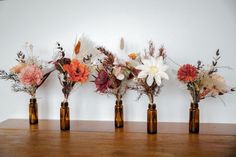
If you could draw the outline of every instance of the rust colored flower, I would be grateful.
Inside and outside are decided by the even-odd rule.
[[[181,66],[179,70],[178,69],[178,73],[177,75],[179,80],[184,82],[185,83],[194,82],[196,80],[197,76],[197,69],[196,67],[189,64],[184,64],[186,65]]]
[[[131,53],[127,56],[133,60],[135,60],[137,58],[137,54],[135,53]]]
[[[108,88],[112,85],[112,82],[110,78],[109,77],[109,76],[105,70],[100,70],[97,77],[96,76],[95,82],[97,90],[98,91],[102,93],[105,93]]]
[[[83,83],[87,81],[89,74],[89,70],[87,66],[81,63],[76,59],[73,59],[70,64],[67,64],[63,66],[64,71],[68,73],[69,75],[69,80],[71,81]]]
[[[78,41],[74,49],[75,54],[78,55],[80,51],[81,43],[82,42]]]

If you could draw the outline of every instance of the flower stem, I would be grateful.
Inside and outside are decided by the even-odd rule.
[[[116,95],[116,99],[119,100],[121,100],[122,96],[118,93]]]
[[[149,102],[152,106],[153,102],[153,99],[154,101],[153,96],[152,94],[148,94]]]

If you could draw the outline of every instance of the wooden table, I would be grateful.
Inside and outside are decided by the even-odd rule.
[[[99,156],[106,157],[126,156],[133,157],[150,157],[154,156],[163,157],[176,157],[174,156],[187,157],[195,156],[204,157],[225,157],[236,157],[236,124],[200,124],[200,134],[188,134],[188,123],[158,123],[158,134],[154,135],[148,135],[146,132],[146,123],[142,122],[125,122],[125,127],[122,129],[114,129],[114,125],[113,122],[98,121],[71,121],[71,131],[61,132],[59,129],[59,121],[55,120],[40,120],[38,125],[29,127],[28,120],[12,119],[0,123],[0,157],[25,157],[29,156],[36,157],[51,157],[49,156],[58,157],[76,156],[89,157]]]

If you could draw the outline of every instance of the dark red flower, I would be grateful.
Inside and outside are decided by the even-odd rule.
[[[105,93],[107,89],[111,86],[112,82],[110,78],[109,77],[109,76],[105,70],[100,70],[97,77],[96,76],[95,82],[97,90],[98,91],[102,93]]]
[[[196,80],[197,76],[197,68],[195,66],[188,64],[184,64],[186,65],[181,66],[179,70],[178,69],[178,73],[177,75],[179,80],[184,82],[185,83],[194,82]]]

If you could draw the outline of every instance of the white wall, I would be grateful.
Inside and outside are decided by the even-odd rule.
[[[180,64],[188,62],[193,64],[199,59],[205,62],[210,63],[215,51],[219,48],[222,55],[222,64],[236,68],[235,58],[236,54],[236,1],[232,0],[180,0],[176,1],[164,0],[94,0],[66,0],[62,1],[56,0],[6,0],[0,2],[0,69],[9,69],[16,64],[15,58],[16,52],[20,50],[26,41],[33,43],[35,47],[35,53],[46,59],[50,58],[56,41],[60,41],[64,46],[68,52],[71,52],[76,37],[84,33],[99,45],[103,45],[112,50],[117,50],[119,43],[119,38],[123,36],[128,45],[130,51],[142,51],[147,45],[148,40],[151,39],[160,45],[164,44],[170,57]],[[91,82],[75,91],[70,97],[71,119],[88,120],[113,120],[113,116],[114,98],[95,93],[95,87]],[[190,99],[187,92],[183,88],[172,73],[171,80],[166,85],[157,99],[158,113],[158,121],[187,122]],[[222,96],[226,104],[225,106],[219,99],[210,98],[200,102],[200,118],[201,122],[236,123],[236,93]],[[28,118],[28,105],[29,97],[27,94],[15,93],[10,90],[10,84],[0,79],[0,121],[10,118]],[[63,99],[60,86],[55,75],[52,75],[38,91],[39,114],[39,118],[44,119],[59,119],[59,111],[60,103]],[[136,101],[137,95],[134,91],[129,91],[124,99],[125,111],[125,120],[132,121],[146,121],[147,98],[143,97],[140,101]],[[230,86],[236,86],[236,75],[235,70],[223,70],[221,71]],[[172,65],[173,69],[178,67]]]

